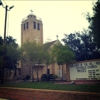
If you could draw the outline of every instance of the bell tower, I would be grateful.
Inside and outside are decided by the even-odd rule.
[[[43,24],[40,18],[39,19],[36,15],[32,14],[32,10],[31,9],[31,14],[29,14],[26,18],[22,19],[21,26],[21,45],[27,41],[28,39],[31,43],[31,41],[35,41],[40,44],[43,44]]]

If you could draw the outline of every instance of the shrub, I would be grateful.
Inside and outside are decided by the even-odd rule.
[[[47,75],[46,74],[42,74],[41,79],[43,81],[47,81]]]
[[[31,79],[30,78],[30,75],[26,75],[25,78],[27,80]]]
[[[42,74],[41,79],[42,81],[46,81],[49,80],[47,81],[51,80],[55,80],[57,77],[57,75],[52,74],[46,75],[48,74]]]
[[[55,80],[57,77],[57,75],[53,74],[49,74],[48,79],[51,80]]]

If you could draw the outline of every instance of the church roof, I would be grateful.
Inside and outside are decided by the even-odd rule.
[[[57,43],[57,40],[49,42],[48,42],[44,44],[44,46],[45,50],[49,49],[56,41]]]

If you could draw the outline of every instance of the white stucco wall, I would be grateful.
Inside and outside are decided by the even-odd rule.
[[[69,69],[70,67],[70,79],[73,80],[84,80],[89,79],[87,80],[96,79],[100,79],[100,61],[91,61],[93,62],[90,61],[86,62],[88,61],[84,62],[81,62],[73,64],[70,64]]]

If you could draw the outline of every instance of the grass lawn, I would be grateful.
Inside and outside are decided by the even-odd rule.
[[[0,85],[0,87],[10,87],[25,88],[29,88],[38,89],[42,89],[57,90],[72,91],[76,91],[87,92],[91,92],[100,93],[100,84],[85,84],[77,85],[79,84],[75,85],[77,84],[73,85],[69,85],[63,84],[65,85],[61,84],[54,84],[51,82],[21,82],[19,83],[6,83],[2,85]]]

